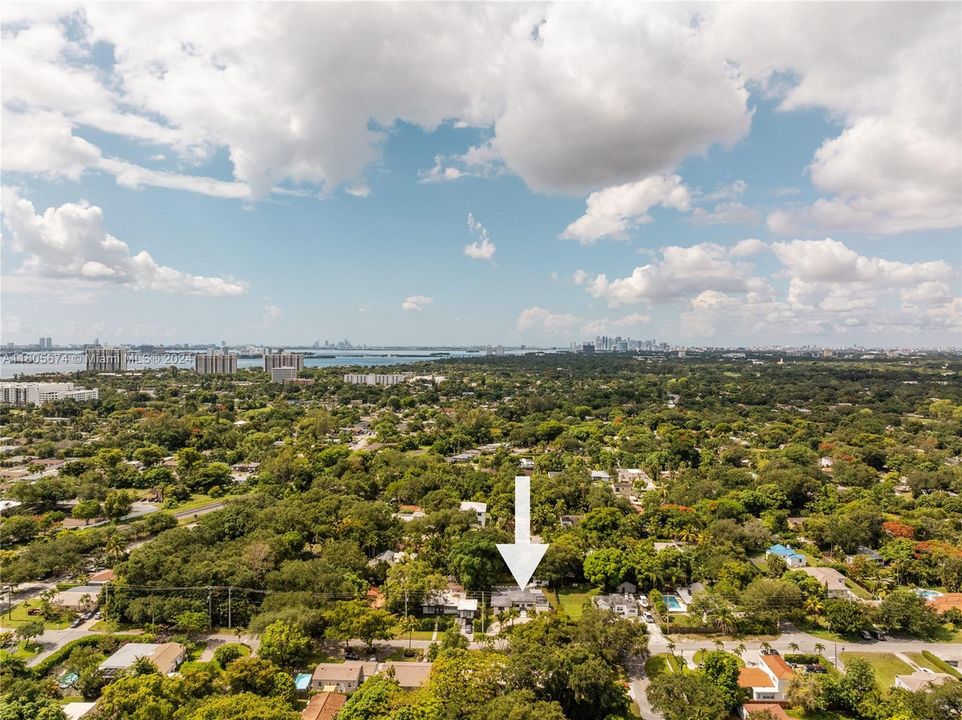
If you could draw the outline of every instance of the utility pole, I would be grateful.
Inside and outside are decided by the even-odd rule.
[[[208,590],[208,603],[209,623],[209,627],[213,628],[212,611],[212,588],[209,583]]]
[[[228,585],[228,628],[232,630],[232,587]]]

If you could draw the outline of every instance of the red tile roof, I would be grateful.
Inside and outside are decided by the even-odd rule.
[[[778,679],[789,679],[794,676],[794,672],[784,659],[779,655],[763,655],[761,659]]]

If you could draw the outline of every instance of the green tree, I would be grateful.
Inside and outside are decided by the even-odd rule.
[[[104,513],[110,519],[115,521],[120,519],[129,513],[132,505],[132,498],[130,494],[124,490],[109,492],[104,501]]]
[[[91,499],[89,500],[81,500],[72,509],[71,514],[74,519],[83,520],[88,524],[90,520],[99,517],[102,511],[100,503],[96,500]]]
[[[297,625],[283,620],[278,620],[267,627],[261,635],[258,651],[259,656],[282,667],[291,668],[297,667],[307,655],[310,649],[310,640]]]
[[[630,567],[626,555],[622,550],[615,548],[604,548],[590,553],[585,558],[583,567],[585,578],[594,585],[602,585],[606,590],[611,590],[623,581]]]
[[[935,634],[941,623],[934,609],[923,599],[910,590],[903,588],[899,588],[886,595],[882,600],[878,608],[876,616],[879,625],[886,629],[897,632],[904,632],[918,637],[929,638]]]
[[[175,622],[177,629],[184,633],[190,637],[197,635],[207,629],[209,621],[207,614],[201,612],[191,611],[185,611],[176,616]]]
[[[832,599],[824,602],[824,614],[830,629],[834,632],[846,635],[856,635],[870,626],[866,608],[863,604],[854,601],[842,599]]]
[[[217,696],[206,699],[201,704],[184,716],[185,720],[300,720],[301,715],[291,708],[290,704],[280,697],[264,697],[249,693],[242,693],[226,696]]]
[[[725,706],[729,711],[733,711],[742,702],[743,692],[738,683],[739,673],[739,666],[737,658],[728,652],[716,651],[707,652],[704,657],[701,670],[705,677],[709,679],[723,694]]]
[[[43,621],[34,621],[24,622],[16,628],[15,633],[18,639],[29,645],[30,641],[43,635],[45,631],[45,627]]]
[[[647,697],[653,708],[664,716],[665,720],[720,720],[728,715],[725,692],[701,673],[683,673],[655,677],[651,682],[647,690]]]

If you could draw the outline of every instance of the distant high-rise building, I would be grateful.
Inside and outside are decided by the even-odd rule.
[[[53,346],[52,341],[52,337],[49,336],[45,338],[46,345],[46,349],[52,349]]]
[[[277,383],[291,382],[297,378],[298,372],[295,367],[273,367],[270,371],[271,381]]]
[[[86,349],[86,370],[93,372],[122,372],[127,370],[127,349],[124,347],[94,347]]]
[[[304,356],[300,353],[290,353],[282,351],[265,353],[263,369],[269,373],[275,368],[285,368],[292,367],[299,373],[304,367]]]
[[[229,353],[208,351],[206,354],[198,354],[194,356],[194,362],[195,372],[200,375],[221,374],[234,374],[237,372],[238,356],[236,353]]]

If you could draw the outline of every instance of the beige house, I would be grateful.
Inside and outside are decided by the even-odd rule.
[[[89,584],[74,587],[58,592],[53,598],[52,603],[74,611],[87,611],[97,606],[99,595],[102,589],[102,585],[96,584]]]
[[[853,600],[857,598],[847,586],[845,576],[833,568],[825,567],[802,567],[797,569],[802,572],[806,573],[820,582],[826,590],[828,598],[833,599],[848,599]]]
[[[945,682],[954,679],[946,673],[938,673],[917,671],[910,674],[896,676],[894,686],[912,692],[916,692],[936,685],[940,685]]]

